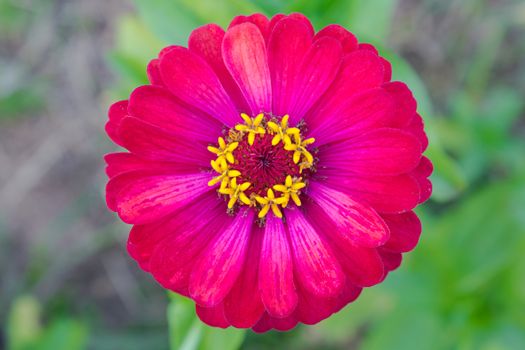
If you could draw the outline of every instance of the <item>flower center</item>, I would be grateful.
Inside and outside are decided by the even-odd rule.
[[[239,205],[245,205],[253,207],[259,210],[259,218],[263,218],[271,210],[278,217],[282,217],[281,208],[286,208],[292,200],[297,206],[301,205],[300,195],[302,190],[306,187],[307,181],[312,172],[315,159],[308,148],[315,141],[313,138],[303,139],[301,130],[296,127],[289,127],[288,122],[289,118],[287,114],[281,118],[271,117],[261,113],[254,118],[241,114],[244,124],[239,124],[229,130],[227,138],[219,137],[217,146],[209,146],[208,150],[217,156],[211,163],[213,170],[219,174],[207,184],[212,187],[220,183],[218,192],[228,198],[228,209],[232,210]]]

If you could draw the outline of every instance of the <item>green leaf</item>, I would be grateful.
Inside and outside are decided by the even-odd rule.
[[[415,350],[425,349],[430,350],[434,349],[439,350],[447,348],[447,335],[445,331],[442,322],[435,313],[424,310],[411,311],[401,310],[397,310],[397,312],[392,313],[382,322],[369,330],[361,347],[364,350],[377,350],[392,349]]]
[[[31,348],[35,350],[81,350],[86,349],[88,332],[86,326],[82,323],[73,319],[63,318],[64,319],[59,319],[51,323],[49,327],[38,342],[38,346]]]
[[[242,344],[245,337],[245,330],[238,329],[234,328],[223,329],[217,328],[213,328],[202,325],[204,329],[203,332],[202,341],[198,349],[201,350],[218,349],[231,350],[235,350],[239,349]]]
[[[19,296],[13,303],[8,317],[7,328],[7,348],[10,350],[21,350],[26,349],[37,341],[41,334],[42,330],[40,322],[40,306],[37,300],[30,296]]]
[[[360,38],[361,41],[366,38],[369,42],[378,43],[385,42],[390,32],[391,25],[393,14],[397,4],[396,0],[359,0],[343,2],[351,5],[349,14],[340,23],[345,26]]]
[[[30,296],[20,296],[13,303],[10,313],[7,328],[7,335],[8,339],[7,350],[82,350],[86,348],[88,331],[85,325],[78,321],[67,318],[59,318],[51,321],[49,327],[43,328],[41,324],[41,313],[40,306],[37,300]]]
[[[207,23],[217,23],[225,27],[234,16],[242,14],[250,14],[263,11],[260,7],[251,2],[243,0],[204,0],[200,1],[186,0],[173,0],[169,1],[161,0],[133,0],[140,15],[148,26],[166,44],[185,44],[189,35],[193,29]]]
[[[167,309],[169,327],[171,350],[206,350],[210,349],[233,350],[239,349],[245,337],[245,330],[232,328],[224,329],[210,327],[201,322],[196,315],[194,302],[189,299],[170,292],[170,297],[171,301]]]

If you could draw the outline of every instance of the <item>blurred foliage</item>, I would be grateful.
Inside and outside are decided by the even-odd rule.
[[[119,16],[116,25],[114,50],[108,54],[109,64],[119,78],[119,83],[111,93],[113,98],[125,98],[135,86],[147,83],[145,68],[148,61],[156,56],[161,48],[170,44],[186,45],[188,34],[196,27],[211,22],[226,26],[235,15],[259,12],[268,14],[302,12],[310,18],[317,30],[330,23],[342,24],[357,35],[360,41],[374,43],[384,57],[392,62],[394,79],[407,82],[419,102],[418,109],[425,120],[430,146],[426,153],[433,161],[435,171],[432,177],[434,191],[430,203],[419,209],[424,229],[420,245],[405,257],[404,264],[381,285],[365,290],[359,299],[337,314],[315,326],[299,327],[288,333],[271,332],[263,335],[233,329],[223,330],[207,327],[197,320],[193,303],[170,293],[167,314],[169,336],[146,328],[128,329],[117,334],[95,333],[96,318],[72,319],[29,296],[18,296],[9,309],[6,333],[8,350],[145,348],[166,349],[168,337],[172,350],[241,349],[419,349],[504,350],[525,349],[525,215],[525,124],[524,117],[525,71],[514,63],[521,60],[504,54],[525,56],[525,44],[517,45],[525,34],[525,6],[518,1],[503,1],[500,7],[483,0],[450,1],[342,0],[313,1],[309,0],[132,0],[137,11]],[[481,30],[479,42],[471,43],[465,32],[457,33],[438,48],[439,54],[450,59],[455,71],[445,76],[456,79],[445,86],[420,70],[421,66],[433,66],[410,57],[412,46],[402,50],[391,40],[406,34],[402,29],[410,23],[395,24],[396,16],[406,19],[429,13],[437,20],[427,30],[448,19],[442,17],[446,11],[467,17],[464,29],[472,26]],[[0,118],[21,116],[40,107],[42,83],[38,82],[0,91]],[[13,1],[0,0],[0,30],[13,40],[28,21],[27,10]],[[107,247],[105,231],[95,237],[106,243],[97,245],[96,249]],[[412,42],[431,51],[432,41]],[[8,74],[0,74],[0,83],[17,72],[7,69]],[[47,268],[37,258],[33,263],[43,270]],[[418,33],[410,33],[409,38],[418,38]],[[41,316],[47,311],[52,315],[48,318]],[[79,260],[88,255],[79,254]]]
[[[85,325],[78,321],[63,317],[52,320],[47,327],[42,326],[41,321],[41,307],[38,302],[30,296],[20,296],[15,301],[10,312],[7,328],[8,343],[7,348],[11,350],[78,350],[85,349],[87,344],[87,337],[88,333]]]
[[[167,312],[168,321],[170,325],[169,333],[170,333],[171,350],[206,350],[210,349],[235,350],[242,344],[246,331],[233,328],[223,329],[208,327],[201,322],[195,315],[195,305],[193,301],[178,295],[170,292],[170,302]]]

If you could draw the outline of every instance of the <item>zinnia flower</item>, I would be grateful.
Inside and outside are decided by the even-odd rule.
[[[401,263],[401,254],[415,248],[422,227],[412,209],[430,197],[432,164],[422,154],[427,145],[422,119],[416,112],[416,102],[406,84],[391,81],[391,66],[370,44],[359,44],[354,35],[339,25],[330,25],[316,33],[308,19],[301,14],[277,15],[270,20],[260,14],[236,17],[226,31],[212,23],[192,31],[188,47],[168,46],[147,67],[150,84],[134,90],[128,100],[111,105],[106,131],[113,141],[130,152],[107,154],[107,204],[125,222],[133,225],[127,246],[130,255],[164,287],[195,300],[198,317],[211,326],[288,330],[299,322],[315,325],[357,298],[363,288],[378,284]]]

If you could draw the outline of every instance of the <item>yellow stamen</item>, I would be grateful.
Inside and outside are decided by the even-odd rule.
[[[240,142],[232,142],[228,144],[226,144],[225,140],[221,137],[219,137],[218,140],[219,147],[208,146],[207,149],[211,152],[217,155],[217,160],[224,159],[228,161],[229,163],[233,164],[235,161],[234,157],[232,153],[238,146]]]
[[[244,133],[248,133],[248,143],[250,146],[254,143],[256,134],[263,135],[266,133],[266,129],[261,125],[264,117],[264,113],[261,113],[254,118],[250,118],[249,116],[244,113],[241,113],[241,118],[244,120],[245,124],[237,124],[235,127],[236,130]]]
[[[238,200],[247,205],[251,205],[252,203],[248,196],[244,192],[252,185],[248,181],[241,184],[237,184],[237,178],[233,177],[230,182],[229,187],[219,189],[219,193],[231,196],[228,202],[228,209],[232,209],[235,204]]]
[[[285,184],[274,185],[273,189],[282,193],[282,198],[285,198],[285,200],[282,204],[282,208],[286,208],[289,203],[290,197],[296,205],[299,206],[302,204],[300,198],[299,199],[300,190],[307,186],[303,181],[302,183],[302,178],[292,178],[289,174],[285,180]]]
[[[259,219],[265,217],[271,208],[274,215],[279,218],[282,218],[282,213],[279,207],[281,205],[284,203],[285,199],[284,197],[275,198],[275,195],[272,189],[268,189],[267,196],[263,197],[259,196],[254,196],[257,202],[262,205],[262,207],[258,215]]]
[[[302,169],[311,167],[313,165],[314,159],[313,155],[305,147],[315,142],[315,138],[309,138],[302,141],[300,134],[294,134],[294,142],[289,144],[285,144],[284,148],[289,151],[294,151],[293,158],[294,164],[298,164],[302,156],[305,160],[301,166],[301,172]]]
[[[271,132],[275,135],[272,140],[272,145],[275,146],[280,142],[283,141],[284,144],[291,144],[291,140],[290,135],[300,135],[300,130],[295,127],[289,128],[288,125],[289,115],[285,115],[282,119],[280,125],[274,122],[270,121],[267,125]]]
[[[314,157],[306,148],[315,142],[314,138],[303,139],[299,127],[289,127],[289,115],[282,116],[280,122],[270,121],[266,122],[264,113],[259,114],[253,118],[242,112],[241,117],[244,123],[235,125],[235,127],[229,130],[227,138],[219,137],[216,146],[209,146],[208,150],[218,157],[210,162],[213,169],[218,175],[208,182],[209,187],[219,184],[218,192],[229,197],[227,206],[230,211],[238,204],[259,208],[258,218],[264,218],[271,210],[278,219],[283,217],[282,208],[286,208],[292,200],[296,206],[301,206],[300,194],[302,189],[307,186],[302,177],[294,177],[287,175],[283,184],[276,184],[265,189],[266,195],[260,196],[253,190],[249,197],[245,192],[252,186],[251,182],[237,183],[242,175],[240,171],[232,168],[232,164],[239,164],[233,154],[243,140],[246,140],[249,146],[253,146],[257,134],[263,137],[266,133],[270,134],[272,147],[282,143],[285,150],[290,152],[294,163],[299,165],[299,173],[308,168],[313,167]],[[275,192],[280,193],[277,197]]]
[[[210,162],[212,167],[216,172],[220,174],[220,175],[214,178],[208,182],[208,186],[213,186],[220,182],[221,182],[220,188],[222,189],[226,187],[230,181],[230,179],[240,176],[242,174],[237,170],[233,170],[229,169],[228,165],[224,159],[218,158],[217,160],[213,160]]]

